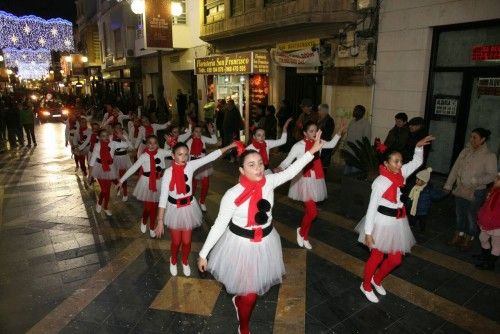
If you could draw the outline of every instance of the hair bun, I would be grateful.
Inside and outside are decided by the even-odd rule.
[[[234,142],[236,145],[237,156],[239,157],[246,149],[245,145],[241,141],[235,140]]]

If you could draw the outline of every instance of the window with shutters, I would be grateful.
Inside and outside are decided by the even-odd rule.
[[[249,10],[256,8],[256,0],[231,0],[231,15],[233,16],[240,15]]]
[[[224,0],[205,0],[205,24],[209,24],[215,22],[220,21],[224,19]]]

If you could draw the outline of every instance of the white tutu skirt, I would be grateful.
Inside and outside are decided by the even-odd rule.
[[[124,155],[115,155],[113,159],[113,163],[118,171],[123,170],[128,170],[132,165],[132,163],[129,155],[128,153]]]
[[[377,212],[375,218],[374,228],[371,235],[374,241],[375,247],[377,249],[384,253],[391,253],[395,252],[410,253],[411,249],[416,243],[416,241],[410,228],[407,217],[398,219],[394,217],[390,217]],[[354,228],[359,234],[358,242],[365,243],[365,232],[364,228],[365,224],[365,217],[363,217],[359,224]]]
[[[88,157],[89,158],[90,158],[89,153],[90,153],[90,149],[88,145],[84,148],[84,149],[80,151],[78,155],[80,156],[84,155]]]
[[[327,192],[326,183],[324,178],[318,179],[313,176],[309,177],[304,177],[301,173],[292,179],[289,190],[288,195],[291,199],[299,201],[310,201],[319,202],[325,200],[327,197]]]
[[[194,176],[195,179],[197,180],[201,180],[206,177],[208,177],[213,174],[213,168],[212,164],[209,163],[209,164],[203,166],[195,171]]]
[[[167,201],[164,219],[164,223],[168,228],[178,230],[192,230],[197,227],[201,226],[202,220],[202,212],[200,207],[195,197],[194,196],[190,205],[177,208],[177,205]]]
[[[159,202],[161,185],[161,179],[156,179],[156,187],[158,191],[154,192],[149,189],[149,177],[141,175],[138,180],[134,189],[133,194],[138,200],[145,202]]]
[[[275,229],[267,236],[263,238],[261,242],[251,242],[249,239],[238,236],[227,229],[211,251],[208,257],[208,269],[219,282],[223,283],[226,289],[229,294],[242,295],[250,293],[255,293],[259,295],[263,295],[273,286],[282,282],[282,278],[285,273],[280,237]]]
[[[104,171],[101,164],[96,162],[94,166],[92,168],[92,172],[91,174],[94,178],[98,179],[107,180],[113,180],[117,179],[117,173],[116,168],[113,163],[108,167],[110,167],[110,171]]]

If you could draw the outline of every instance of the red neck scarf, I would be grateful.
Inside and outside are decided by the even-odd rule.
[[[101,141],[100,144],[100,156],[102,167],[104,171],[110,171],[110,164],[112,163],[112,159],[110,151],[109,142],[105,141]]]
[[[251,181],[246,177],[242,175],[239,180],[240,184],[244,187],[244,191],[235,199],[234,203],[239,206],[245,202],[250,197],[250,201],[248,209],[248,220],[247,227],[256,225],[255,216],[258,211],[257,204],[260,199],[262,199],[262,187],[266,184],[266,179],[264,176],[259,182]]]
[[[113,115],[108,118],[111,118],[110,122],[108,119],[108,124],[113,125],[113,126],[117,124],[118,124],[118,120],[116,116]]]
[[[122,140],[120,139],[119,139],[116,132],[113,132],[112,139],[114,141],[120,142]]]
[[[144,125],[145,131],[146,138],[147,137],[153,135],[154,135],[154,130],[151,124],[149,125]]]
[[[386,168],[384,165],[379,165],[379,171],[380,175],[388,178],[392,182],[391,186],[387,189],[383,195],[383,197],[391,202],[396,203],[398,198],[397,197],[397,189],[404,185],[404,178],[401,172],[395,173]]]
[[[150,165],[149,187],[149,190],[156,192],[157,190],[156,184],[157,176],[156,166],[155,157],[158,151],[158,149],[151,151],[147,148],[144,152],[149,155]]]
[[[264,165],[267,166],[269,165],[269,159],[267,151],[267,143],[264,141],[260,142],[258,141],[254,138],[252,138],[252,144],[258,151],[262,158]]]
[[[312,169],[315,173],[315,178],[318,179],[323,179],[324,177],[324,173],[323,169],[319,155],[319,153],[318,152],[314,154],[314,159],[307,165],[306,166],[303,171],[303,176],[307,177],[311,177],[311,171]],[[305,145],[305,152],[309,151],[313,146],[314,144],[314,140],[304,139]]]
[[[138,137],[139,130],[139,126],[137,125],[133,125],[134,128],[133,137],[136,138]]]
[[[85,137],[84,134],[87,129],[87,127],[80,127],[79,132],[80,143],[81,143],[85,140],[84,137]]]
[[[169,190],[172,191],[176,190],[177,194],[186,194],[188,193],[186,189],[186,182],[184,174],[184,170],[186,165],[182,165],[178,164],[174,161],[173,160],[172,167],[172,175],[171,180],[169,186]]]
[[[94,147],[98,140],[98,133],[93,132],[90,139],[90,151],[93,151]]]
[[[191,145],[190,154],[194,156],[198,156],[202,154],[203,148],[203,140],[202,142],[201,138],[197,138],[193,136]]]
[[[177,136],[167,136],[167,143],[170,148],[172,148],[177,144],[178,138]]]

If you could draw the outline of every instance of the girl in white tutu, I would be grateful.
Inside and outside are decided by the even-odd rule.
[[[317,214],[316,202],[321,202],[327,198],[327,191],[324,172],[319,154],[319,152],[317,152],[312,162],[307,165],[301,174],[296,175],[291,182],[288,195],[292,199],[304,202],[304,209],[305,213],[300,226],[297,230],[297,242],[299,246],[310,250],[312,247],[308,239],[310,229]],[[311,122],[307,122],[303,128],[304,139],[298,142],[293,146],[286,159],[280,165],[277,170],[284,170],[296,159],[300,157],[314,145],[314,139],[318,131],[317,123]],[[337,144],[347,127],[343,121],[334,137],[323,145],[323,149],[333,149]]]
[[[131,114],[131,116],[130,120],[127,125],[128,128],[128,132],[129,140],[130,141],[132,146],[135,147],[138,139],[140,127],[142,126],[141,119],[135,114]],[[134,161],[136,158],[138,157],[134,157]]]
[[[272,209],[274,201],[274,189],[291,179],[305,167],[312,160],[323,144],[319,130],[312,146],[306,151],[287,169],[278,173],[266,175],[263,159],[257,151],[251,150],[244,151],[239,157],[239,163],[240,179],[238,184],[227,191],[221,201],[219,213],[199,254],[198,267],[201,272],[208,270],[219,281],[225,285],[226,291],[230,294],[235,294],[233,301],[239,322],[239,333],[249,334],[249,321],[258,295],[262,296],[273,286],[282,282],[282,278],[285,273],[280,238],[277,232],[272,225]]]
[[[384,160],[379,169],[380,175],[374,180],[369,204],[366,215],[355,229],[359,234],[359,241],[365,244],[370,249],[371,253],[365,265],[363,281],[360,288],[370,302],[377,303],[378,298],[373,291],[372,285],[380,295],[385,295],[386,291],[382,286],[382,280],[396,267],[401,263],[402,255],[410,251],[412,247],[416,242],[409,226],[404,205],[400,199],[401,192],[400,188],[404,185],[405,179],[413,173],[423,162],[423,146],[427,145],[435,138],[428,136],[417,143],[412,161],[403,165],[401,152],[387,150],[384,154]],[[384,254],[388,255],[384,261]]]
[[[144,116],[141,118],[142,124],[139,129],[139,132],[135,143],[135,147],[137,150],[137,158],[141,155],[146,147],[146,138],[153,135],[157,136],[157,131],[165,129],[170,125],[170,121],[163,124],[151,123],[148,117]]]
[[[202,126],[198,125],[194,126],[191,138],[186,141],[190,154],[190,160],[200,159],[206,155],[206,145],[212,145],[217,144],[218,140],[215,134],[215,129],[211,123],[207,127],[211,137],[202,136]],[[201,190],[199,203],[202,211],[207,211],[205,203],[208,192],[209,184],[209,177],[213,172],[212,164],[207,164],[199,169],[194,173],[193,188],[192,193],[195,194],[196,192],[198,181],[201,181]]]
[[[71,144],[73,153],[78,162],[84,176],[87,176],[86,160],[88,160],[89,147],[88,143],[87,139],[92,135],[92,131],[87,125],[87,119],[83,118],[78,119],[79,125],[79,129],[74,134],[72,138],[72,142]],[[85,146],[80,149],[80,148],[84,142],[87,142]]]
[[[132,147],[129,141],[129,147],[125,148],[120,148],[115,151],[114,164],[118,173],[118,177],[122,177],[128,169],[132,166],[132,162],[130,158],[129,151]],[[124,131],[122,127],[121,123],[116,123],[114,126],[112,140],[118,142],[123,141],[119,137]],[[125,203],[128,199],[128,188],[126,180],[120,188],[123,195],[122,200]]]
[[[283,127],[283,132],[281,138],[277,140],[266,140],[266,136],[264,128],[256,128],[252,137],[251,143],[245,148],[248,150],[253,150],[258,151],[262,158],[265,167],[265,171],[266,175],[272,174],[272,170],[269,167],[269,153],[270,149],[284,145],[287,141],[287,130],[288,126],[292,119],[291,118],[286,121]]]
[[[164,150],[158,148],[158,138],[153,135],[146,138],[147,146],[142,155],[138,157],[137,161],[132,165],[120,179],[118,187],[122,187],[128,178],[134,174],[140,168],[142,168],[142,172],[134,189],[133,195],[144,204],[142,218],[140,224],[140,229],[142,233],[146,233],[147,229],[147,223],[149,218],[149,225],[150,235],[153,239],[156,235],[155,232],[157,211],[160,194],[161,179],[165,170],[165,163],[166,157],[171,155],[171,151]]]
[[[169,229],[171,240],[170,272],[172,276],[177,276],[177,257],[179,248],[182,243],[182,262],[183,272],[185,276],[190,276],[191,271],[188,263],[188,259],[191,247],[192,230],[202,224],[202,213],[197,201],[192,194],[192,186],[193,176],[196,170],[215,160],[230,149],[237,145],[234,143],[213,152],[199,159],[189,161],[189,152],[186,143],[179,142],[172,149],[173,161],[172,166],[168,168],[165,172],[161,182],[161,189],[158,214],[158,223],[155,232],[160,239],[164,231],[164,223]]]
[[[180,130],[179,126],[175,125],[176,126],[171,126],[168,132],[164,137],[165,138],[164,149],[169,150],[171,151],[175,145],[179,142],[180,142],[184,143],[192,134],[190,126],[186,131],[185,133],[181,134],[180,135]],[[167,159],[166,163],[166,167],[168,168],[172,165],[173,157],[169,156]]]
[[[117,173],[115,165],[113,164],[114,160],[113,160],[116,149],[123,148],[128,148],[130,144],[125,134],[119,134],[118,137],[122,140],[121,142],[111,141],[108,131],[103,129],[99,131],[99,140],[95,145],[89,164],[91,168],[91,175],[98,180],[101,190],[99,196],[98,204],[96,206],[96,212],[100,213],[103,208],[106,214],[111,217],[112,213],[108,208],[110,196],[110,190],[112,182],[117,178]]]

